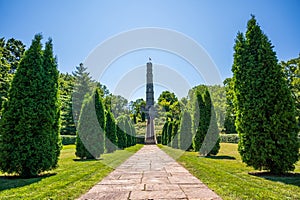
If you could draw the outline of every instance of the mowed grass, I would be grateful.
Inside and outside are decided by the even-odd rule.
[[[93,186],[100,181],[118,166],[142,147],[142,145],[137,145],[123,150],[119,150],[113,153],[102,155],[100,160],[77,161],[75,155],[75,145],[68,145],[63,148],[59,162],[59,166],[57,169],[44,174],[37,178],[25,179],[5,175],[0,173],[0,199],[70,199],[74,199],[85,193]]]
[[[183,151],[159,145],[165,152],[174,158],[194,175],[224,199],[282,199],[300,199],[300,162],[297,163],[295,172],[287,176],[256,176],[247,174],[250,172],[257,172],[253,168],[249,167],[242,163],[241,158],[237,150],[237,144],[230,144],[222,143],[220,151],[218,155],[210,158],[199,157],[197,152],[183,152]]]

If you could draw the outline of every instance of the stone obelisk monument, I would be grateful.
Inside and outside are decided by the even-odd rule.
[[[154,95],[153,82],[153,78],[152,67],[151,58],[149,58],[149,62],[147,64],[146,83],[146,107],[147,127],[145,138],[145,144],[157,144],[154,127],[154,119],[155,115],[154,102]]]

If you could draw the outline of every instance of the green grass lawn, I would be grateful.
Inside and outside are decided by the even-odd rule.
[[[142,145],[138,145],[122,150],[117,151],[111,154],[105,154],[101,156],[102,160],[78,161],[74,161],[75,157],[75,145],[68,145],[63,148],[59,162],[59,167],[55,170],[49,172],[37,178],[26,179],[22,179],[10,176],[6,176],[0,173],[0,199],[73,199],[88,191],[93,186],[110,173],[116,167],[122,163],[142,147]]]
[[[296,199],[300,199],[300,162],[297,163],[295,172],[295,176],[287,177],[263,176],[265,177],[259,176],[249,175],[248,172],[257,172],[252,168],[246,166],[241,160],[240,156],[237,151],[237,144],[230,144],[222,143],[220,151],[217,156],[208,158],[200,157],[199,158],[197,152],[187,152],[183,153],[182,151],[159,145],[164,151],[174,158],[178,158],[177,161],[208,186],[224,199]]]

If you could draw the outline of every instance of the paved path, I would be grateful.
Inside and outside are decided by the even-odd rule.
[[[96,185],[87,193],[80,197],[80,200],[93,199],[121,200],[132,199],[210,199],[222,199],[200,181],[192,175],[184,168],[173,159],[161,150],[155,145],[145,145],[144,147],[122,164],[114,171]]]

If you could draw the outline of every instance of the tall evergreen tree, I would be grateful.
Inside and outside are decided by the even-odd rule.
[[[192,146],[192,121],[190,113],[186,110],[184,110],[181,117],[180,130],[179,128],[180,145],[180,149],[185,150],[190,150]]]
[[[136,131],[134,126],[130,120],[131,135],[131,146],[137,145],[136,144]]]
[[[174,121],[173,123],[172,136],[173,140],[172,138],[172,148],[174,148],[178,149],[179,145],[178,147],[178,140],[179,136],[178,131],[179,127],[179,123],[178,121]]]
[[[132,128],[131,130],[130,120],[128,116],[124,116],[124,124],[125,128],[126,138],[127,147],[130,147],[132,144],[132,139],[131,134]]]
[[[59,90],[59,73],[57,69],[57,63],[56,59],[53,55],[53,50],[52,39],[49,39],[45,46],[43,57],[43,78],[42,76],[43,82],[43,87],[46,92],[45,92],[40,95],[44,95],[41,100],[41,104],[45,104],[46,115],[45,118],[45,122],[48,121],[43,126],[48,127],[45,131],[45,135],[49,134],[50,144],[48,147],[48,151],[52,153],[52,161],[53,167],[56,167],[62,146],[61,147],[60,128],[60,113]]]
[[[219,152],[220,146],[219,142],[220,142],[218,125],[217,124],[216,114],[212,102],[209,91],[207,89],[203,97],[205,105],[205,109],[203,113],[204,113],[206,119],[205,122],[205,133],[206,133],[205,137],[202,141],[202,144],[200,150],[200,154],[205,156],[210,155],[215,155]]]
[[[99,127],[100,131],[98,132],[99,136],[98,137],[98,141],[99,145],[97,145],[98,151],[101,155],[102,154],[104,153],[105,145],[105,134],[106,118],[104,105],[103,100],[101,97],[101,93],[102,93],[101,89],[98,86],[95,90],[95,108],[97,119],[99,125],[96,127]]]
[[[206,126],[208,118],[207,117],[205,113],[205,104],[202,95],[199,91],[196,91],[195,98],[196,103],[197,101],[197,107],[198,111],[196,111],[200,114],[196,114],[193,116],[197,117],[198,115],[199,119],[200,120],[193,119],[198,122],[198,126],[194,121],[196,128],[196,132],[193,139],[193,147],[194,151],[198,152],[200,149],[203,141],[207,132],[208,127]]]
[[[116,130],[118,141],[118,148],[123,149],[127,147],[126,140],[125,125],[124,116],[120,116],[119,118],[118,116],[117,123],[117,132]]]
[[[116,127],[115,119],[114,118],[113,114],[109,111],[107,111],[106,114],[106,118],[105,135],[105,144],[106,152],[109,153],[114,152],[116,150],[117,144]]]
[[[68,73],[64,74],[63,75],[61,72],[59,80],[60,79],[59,83],[60,85],[59,92],[60,90],[61,113],[61,132],[60,130],[61,135],[76,135],[76,129],[73,116],[72,101],[72,96],[75,80],[74,76]]]
[[[219,130],[218,128],[216,116],[210,95],[210,94],[207,88],[203,90],[196,91],[195,99],[198,103],[199,113],[199,121],[198,119],[199,124],[196,130],[196,133],[193,140],[193,145],[194,151],[200,151],[200,154],[206,156],[212,154],[217,154],[220,147],[219,144]]]
[[[171,146],[172,138],[173,123],[173,121],[171,121],[168,123],[167,136],[167,142],[168,146]]]
[[[98,94],[97,89],[91,97],[87,94],[83,103],[82,109],[80,113],[79,121],[77,130],[76,145],[76,155],[82,159],[95,159],[99,158],[104,151],[104,132],[101,126],[103,126],[103,120],[105,123],[105,119],[103,119],[103,113],[99,112],[96,108],[100,109],[101,105],[101,101],[100,103]]]
[[[232,78],[229,78],[225,79],[223,83],[224,83],[226,94],[226,111],[224,125],[225,133],[229,134],[233,133],[237,133],[236,131],[235,122],[236,116],[233,103],[234,96],[233,83]]]
[[[92,89],[92,83],[93,83],[92,79],[87,71],[87,68],[82,65],[84,64],[80,63],[80,65],[76,67],[76,71],[72,73],[75,78],[75,82],[74,89],[72,96],[72,102],[73,116],[76,127],[78,122],[82,105],[86,94],[91,95]]]
[[[164,124],[162,131],[162,139],[161,140],[163,145],[166,145],[167,143],[167,134],[168,122],[167,120]]]
[[[294,164],[299,160],[299,144],[297,140],[297,128],[295,116],[295,108],[293,100],[282,70],[278,63],[273,47],[267,36],[263,33],[254,16],[248,22],[246,36],[244,37],[242,33],[238,33],[235,43],[234,50],[234,62],[232,67],[234,88],[234,103],[237,114],[236,123],[238,133],[240,138],[238,150],[242,157],[243,162],[250,166],[252,166],[256,169],[264,169],[276,174],[294,170]]]
[[[42,35],[35,35],[30,47],[26,52],[20,63],[17,71],[12,82],[7,101],[4,106],[0,132],[0,167],[1,171],[9,173],[16,173],[22,176],[27,177],[35,176],[44,171],[52,169],[56,167],[60,146],[58,142],[58,119],[59,121],[57,98],[57,90],[56,67],[56,63],[52,53],[52,46],[51,41],[47,43],[43,58],[43,53],[41,41]],[[52,84],[54,88],[49,88],[46,84]],[[42,66],[47,64],[47,70]],[[42,80],[47,77],[47,80]]]

